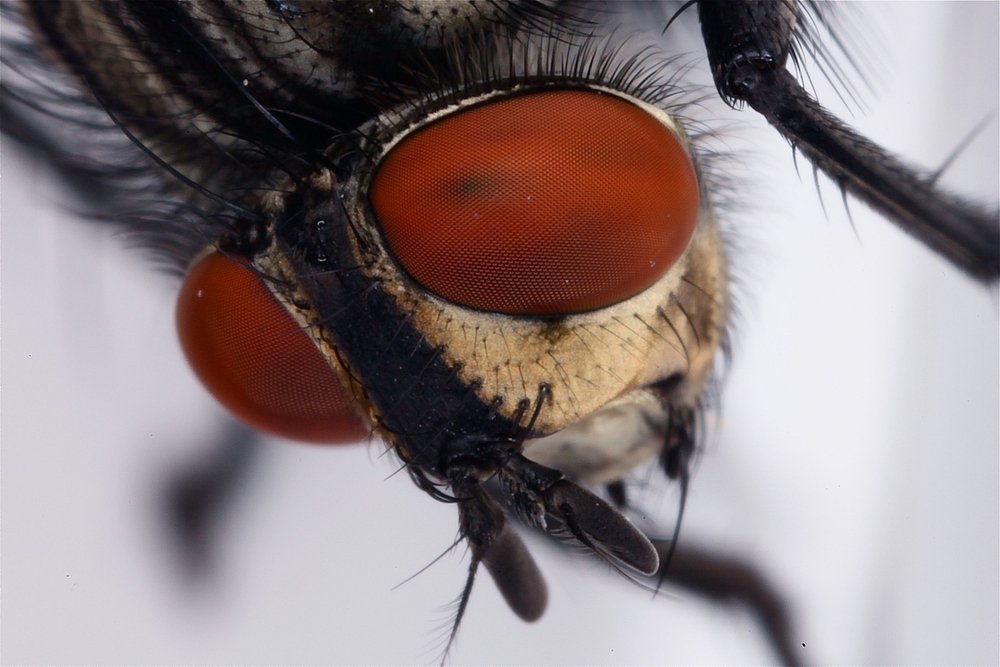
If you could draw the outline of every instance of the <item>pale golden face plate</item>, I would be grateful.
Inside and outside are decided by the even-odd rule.
[[[634,296],[607,307],[555,318],[519,317],[471,309],[446,301],[419,285],[398,266],[379,231],[376,217],[365,195],[381,159],[410,132],[471,105],[487,103],[495,94],[471,99],[467,104],[446,107],[384,142],[370,167],[359,170],[343,185],[344,204],[360,240],[354,247],[357,264],[366,266],[381,291],[393,299],[397,307],[463,379],[486,404],[502,398],[501,413],[513,416],[521,400],[535,400],[540,384],[547,384],[551,390],[534,426],[541,433],[555,432],[630,392],[674,376],[684,378],[677,393],[681,401],[694,401],[709,371],[724,326],[727,298],[725,291],[725,265],[710,195],[704,195],[695,234],[681,258],[653,285]],[[674,120],[666,112],[634,98],[625,98],[653,115],[691,146]],[[375,143],[384,141],[377,122],[360,130]]]

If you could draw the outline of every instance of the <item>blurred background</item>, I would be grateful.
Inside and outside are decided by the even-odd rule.
[[[149,270],[140,253],[124,249],[120,239],[72,218],[52,177],[5,141],[2,157],[0,447],[0,641],[3,664],[406,664],[435,662],[468,565],[461,548],[400,588],[393,587],[428,564],[455,540],[456,508],[432,501],[401,474],[379,444],[323,448],[269,440],[263,445],[246,485],[216,535],[214,575],[196,582],[185,579],[162,514],[163,489],[170,475],[198,458],[221,428],[222,416],[183,361],[173,330],[174,282]],[[807,661],[845,664],[995,664],[999,661],[1000,364],[997,291],[977,285],[856,201],[849,201],[850,221],[837,189],[820,176],[821,198],[803,159],[797,174],[788,145],[751,112],[744,112],[733,144],[753,147],[736,167],[752,177],[748,212],[736,217],[739,249],[732,261],[741,280],[735,360],[723,393],[723,410],[694,475],[682,539],[755,562],[788,599]],[[454,664],[572,664],[769,663],[775,660],[752,616],[672,590],[656,599],[593,561],[533,538],[529,543],[550,585],[550,607],[541,621],[527,626],[512,615],[485,575],[476,586],[450,662]],[[987,124],[941,178],[948,187],[993,207],[998,199],[998,3],[864,3],[863,25],[879,36],[876,83],[863,108],[845,106],[820,75],[813,78],[820,100],[861,132],[930,171],[940,166],[983,118]],[[674,491],[655,483],[635,497],[669,531],[676,502]]]

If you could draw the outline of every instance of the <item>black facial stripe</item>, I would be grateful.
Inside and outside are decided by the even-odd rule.
[[[306,221],[279,223],[276,232],[279,247],[291,262],[314,307],[381,416],[382,426],[393,435],[393,443],[405,461],[444,477],[448,463],[470,453],[483,462],[500,461],[524,431],[477,396],[475,387],[463,382],[396,305],[363,270],[355,269],[348,237],[350,231],[337,201],[311,206]],[[319,264],[309,260],[309,241],[302,230],[315,229],[315,220],[326,220],[322,242],[327,261]]]

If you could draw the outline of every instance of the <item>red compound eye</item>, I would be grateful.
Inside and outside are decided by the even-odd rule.
[[[334,371],[308,335],[269,291],[263,280],[247,266],[218,253],[213,253],[193,267],[183,282],[177,305],[177,326],[182,347],[194,371],[216,399],[247,425],[277,436],[303,441],[323,443],[345,443],[357,441],[367,435],[367,430]]]
[[[497,100],[454,114],[403,139],[382,162],[372,182],[370,199],[387,243],[403,268],[427,289],[455,303],[487,311],[517,315],[551,315],[594,310],[633,296],[660,278],[685,250],[696,224],[699,202],[698,184],[690,158],[676,136],[650,113],[620,98],[587,91],[565,90],[541,92]]]

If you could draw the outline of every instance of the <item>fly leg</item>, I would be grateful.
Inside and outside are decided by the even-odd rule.
[[[681,544],[678,538],[683,516],[690,475],[690,463],[696,449],[697,408],[686,405],[667,405],[669,417],[659,464],[669,479],[678,481],[681,488],[681,500],[673,536],[669,541],[653,540],[660,559],[660,570],[654,575],[657,590],[665,584],[677,586],[720,604],[741,604],[753,612],[763,627],[771,647],[784,664],[791,666],[804,664],[803,648],[793,643],[788,605],[768,579],[752,564],[739,558],[723,556],[704,549]]]
[[[725,556],[685,544],[675,547],[673,543],[653,541],[664,565],[656,577],[657,585],[662,582],[685,589],[719,604],[741,605],[750,610],[762,625],[771,647],[783,664],[793,667],[807,662],[804,652],[805,645],[794,641],[788,603],[764,574],[748,561],[735,557]],[[667,563],[668,553],[672,555]]]
[[[730,104],[746,103],[756,110],[792,144],[841,188],[862,200],[968,274],[986,282],[1000,277],[1000,227],[997,212],[979,209],[934,186],[934,175],[919,173],[882,148],[855,132],[827,111],[805,91],[785,66],[790,56],[794,62],[797,24],[811,20],[801,4],[790,0],[763,2],[756,0],[702,0],[697,3],[702,32],[716,86],[721,97]]]
[[[229,509],[249,478],[261,447],[261,436],[252,430],[232,420],[227,420],[225,427],[211,447],[208,453],[174,471],[163,488],[163,509],[175,540],[186,572],[192,579],[207,575],[212,566],[213,537],[225,513]]]

